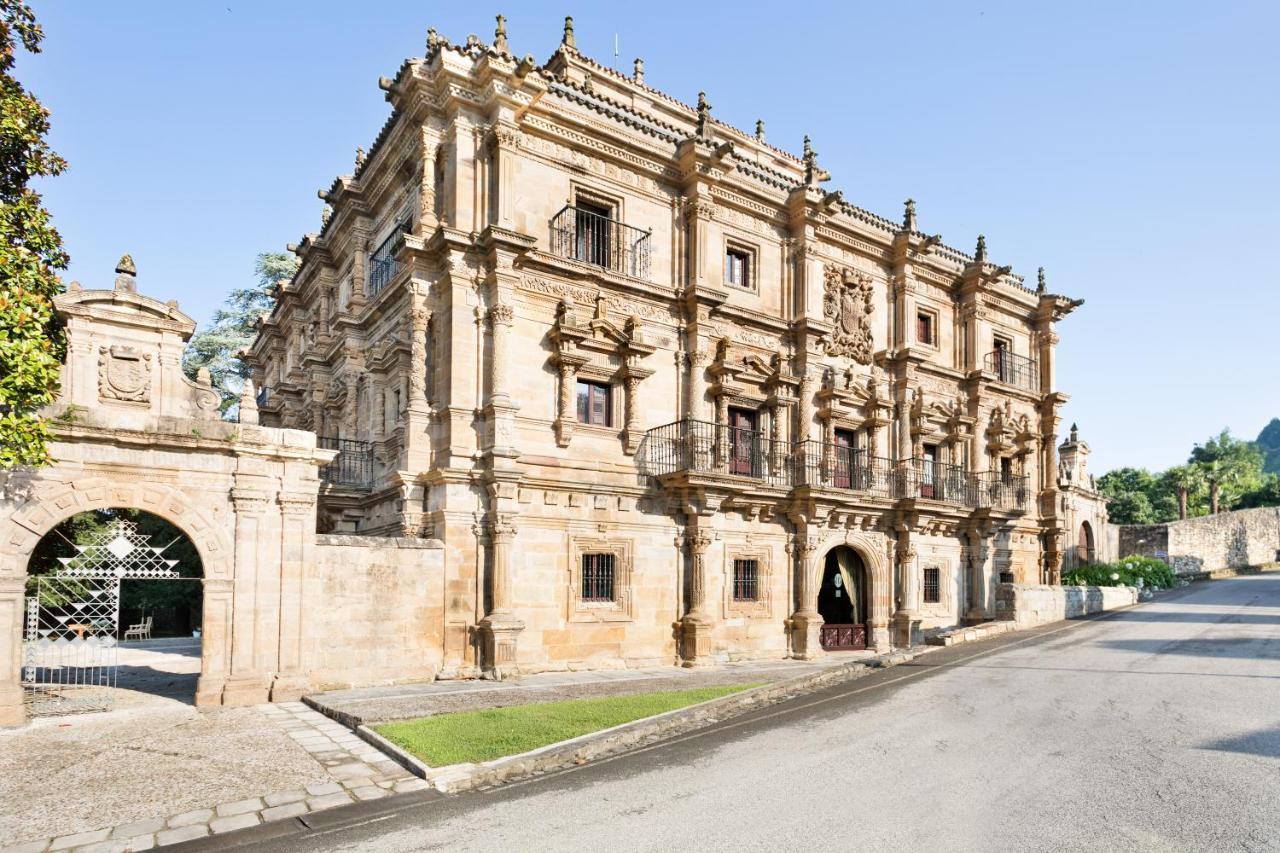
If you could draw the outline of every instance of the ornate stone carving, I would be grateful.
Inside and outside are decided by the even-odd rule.
[[[874,309],[873,296],[873,285],[870,278],[832,265],[826,265],[824,273],[824,316],[835,327],[826,344],[827,354],[850,357],[861,364],[871,364],[873,345],[870,317]]]
[[[151,387],[151,354],[141,353],[129,346],[99,347],[99,395],[101,399],[135,402],[149,402]]]

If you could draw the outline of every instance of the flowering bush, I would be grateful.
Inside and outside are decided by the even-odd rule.
[[[1064,573],[1062,580],[1063,585],[1107,586],[1139,586],[1138,580],[1142,581],[1141,586],[1152,589],[1173,587],[1176,583],[1176,577],[1170,567],[1163,561],[1148,557],[1128,556],[1115,563],[1086,565]]]

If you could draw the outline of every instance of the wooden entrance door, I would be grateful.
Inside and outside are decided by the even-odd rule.
[[[729,454],[729,471],[733,474],[747,476],[756,476],[757,471],[758,447],[757,414],[753,410],[730,408],[728,412]]]

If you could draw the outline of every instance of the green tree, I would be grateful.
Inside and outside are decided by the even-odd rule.
[[[1198,495],[1203,486],[1203,479],[1201,471],[1193,465],[1173,466],[1160,476],[1165,485],[1173,490],[1177,497],[1178,513],[1178,519],[1186,519],[1189,514],[1189,508],[1192,496]]]
[[[1280,474],[1280,418],[1273,418],[1260,432],[1255,443],[1264,455],[1264,471],[1275,474]]]
[[[1108,516],[1114,524],[1147,524],[1170,520],[1175,512],[1172,498],[1168,490],[1161,487],[1156,477],[1145,469],[1133,468],[1122,468],[1108,472],[1097,480],[1098,490],[1108,497]]]
[[[1236,506],[1240,509],[1273,506],[1280,506],[1280,474],[1268,473],[1262,485],[1258,488],[1244,493]]]
[[[1209,493],[1210,513],[1215,514],[1225,508],[1233,508],[1244,494],[1260,488],[1263,484],[1263,454],[1253,443],[1234,438],[1225,428],[1220,434],[1194,447],[1188,461],[1199,470],[1208,486]]]
[[[224,303],[224,307],[215,312],[210,327],[194,335],[189,342],[183,358],[184,369],[193,379],[200,368],[207,368],[222,399],[220,409],[226,417],[233,415],[247,374],[239,354],[254,340],[258,319],[273,309],[276,288],[296,273],[298,258],[284,253],[261,253],[255,263],[256,286],[233,290]]]
[[[32,178],[57,175],[66,168],[65,161],[50,149],[45,139],[49,129],[48,110],[12,76],[18,44],[32,54],[39,52],[43,34],[30,8],[19,0],[0,0],[0,469],[48,464],[48,428],[38,414],[40,408],[52,401],[58,388],[59,368],[64,355],[64,341],[52,300],[63,288],[55,270],[64,269],[69,260],[40,196],[28,186]]]

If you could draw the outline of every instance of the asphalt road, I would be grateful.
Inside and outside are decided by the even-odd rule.
[[[1113,850],[1280,851],[1280,576],[1268,575],[1197,584],[1126,612],[935,652],[903,665],[602,762],[482,792],[429,799],[406,797],[312,815],[313,826],[266,826],[234,840],[262,851],[393,851],[688,850]]]

